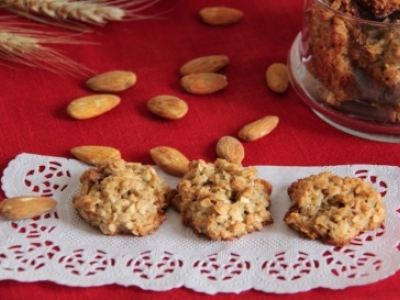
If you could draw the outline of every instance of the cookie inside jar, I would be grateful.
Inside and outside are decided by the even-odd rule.
[[[313,101],[309,103],[314,110],[343,125],[354,126],[364,130],[380,133],[400,134],[400,1],[372,0],[305,0],[304,21],[299,48],[301,62],[304,68],[301,80],[302,87]],[[356,126],[360,124],[373,124],[370,126]]]

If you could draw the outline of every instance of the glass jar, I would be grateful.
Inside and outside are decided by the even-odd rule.
[[[343,4],[350,1],[316,0],[304,0],[303,19],[303,28],[296,38],[290,50],[288,60],[289,75],[292,86],[308,106],[322,119],[333,126],[348,133],[371,140],[400,143],[400,13],[382,16],[382,12],[360,11],[354,12],[352,6],[347,7]],[[373,20],[366,20],[373,15]]]

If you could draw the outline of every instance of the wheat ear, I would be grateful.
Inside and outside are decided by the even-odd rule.
[[[80,42],[69,37],[61,37],[54,34],[42,32],[38,30],[28,29],[21,27],[16,27],[15,24],[10,23],[6,25],[0,23],[0,58],[32,67],[41,68],[51,71],[55,73],[82,75],[93,73],[93,71],[61,54],[52,48],[44,46],[44,44],[78,43]]]
[[[57,21],[66,22],[80,22],[90,24],[101,25],[110,21],[137,20],[149,18],[138,13],[159,0],[132,0],[128,1],[114,0],[88,0],[84,1],[54,0],[0,0],[0,5],[5,8],[13,12],[35,20],[47,23],[42,17],[50,18]]]

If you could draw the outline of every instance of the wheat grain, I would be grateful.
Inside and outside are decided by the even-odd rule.
[[[7,24],[0,24],[0,58],[32,67],[46,69],[55,73],[70,74],[84,74],[86,75],[93,72],[84,66],[72,60],[53,49],[43,45],[46,44],[54,44],[77,43],[81,42],[68,37],[57,36],[57,35],[36,30],[16,26],[12,23]]]
[[[28,17],[33,13],[39,16],[44,16],[59,21],[77,21],[85,23],[100,25],[111,21],[136,20],[148,18],[137,13],[158,1],[159,0],[133,0],[129,1],[113,0],[94,0],[80,1],[58,0],[0,0],[0,5],[15,13]],[[31,18],[40,21],[37,17]]]

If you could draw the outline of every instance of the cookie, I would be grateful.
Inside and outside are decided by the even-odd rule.
[[[313,175],[299,180],[291,184],[288,189],[288,194],[292,202],[290,207],[283,220],[291,227],[303,235],[311,239],[320,239],[324,244],[342,246],[347,244],[358,235],[366,231],[376,229],[385,221],[386,213],[386,209],[381,197],[380,193],[375,190],[371,184],[359,178],[341,177],[328,172],[324,172],[317,175]]]
[[[174,207],[180,212],[182,223],[191,228],[196,234],[203,235],[213,240],[232,240],[261,229],[265,225],[274,223],[269,209],[271,204],[270,195],[272,188],[268,181],[256,177],[258,173],[254,166],[245,168],[238,164],[231,163],[223,159],[218,159],[213,163],[207,163],[202,160],[192,161],[189,165],[189,169],[177,186],[178,193],[172,202]]]
[[[364,10],[363,18],[368,19],[379,21],[386,21],[385,18],[387,18],[394,14],[398,13],[400,9],[400,1],[398,0],[355,0],[358,5],[360,6],[361,10]]]
[[[323,1],[314,1],[307,11],[305,20],[308,27],[306,38],[309,44],[307,53],[303,54],[310,60],[305,64],[309,74],[309,80],[305,80],[304,85],[310,90],[313,97],[325,107],[341,113],[348,114],[357,119],[382,123],[400,123],[400,54],[399,50],[400,40],[393,26],[387,23],[400,23],[400,1],[376,0],[325,0]],[[356,22],[349,17],[374,21],[375,25],[367,26],[365,22]],[[333,14],[333,10],[341,12]]]
[[[114,235],[122,233],[128,233],[138,236],[142,236],[150,234],[157,230],[166,218],[163,212],[169,203],[168,193],[170,192],[170,187],[157,175],[155,170],[150,166],[143,166],[139,163],[128,163],[121,159],[109,161],[97,167],[85,171],[80,177],[81,187],[78,193],[73,199],[73,205],[83,219],[92,225],[99,228],[105,235]]]

